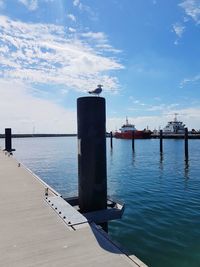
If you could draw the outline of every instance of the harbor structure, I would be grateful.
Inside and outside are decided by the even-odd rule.
[[[77,267],[95,266],[116,267],[126,267],[130,266],[135,267],[145,267],[146,265],[133,255],[126,253],[110,239],[106,233],[93,222],[88,220],[67,202],[53,189],[12,157],[8,157],[8,153],[0,150],[0,211],[1,215],[0,226],[0,234],[1,238],[0,251],[0,266],[20,267],[35,266],[42,267],[51,266],[62,267],[60,266]]]

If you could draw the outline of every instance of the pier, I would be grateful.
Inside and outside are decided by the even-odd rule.
[[[146,265],[133,255],[130,255],[112,241],[107,234],[98,226],[93,222],[88,220],[61,197],[55,190],[50,187],[20,163],[16,161],[11,154],[0,150],[0,211],[1,215],[0,226],[0,235],[1,239],[0,246],[0,266],[18,267],[37,266],[69,266],[83,267],[85,266],[124,267],[128,266],[139,267],[146,267]]]
[[[185,138],[185,134],[184,133],[182,134],[166,134],[162,133],[162,138],[165,139],[183,139]],[[200,139],[200,134],[194,134],[188,133],[188,139]],[[160,137],[160,133],[158,134],[151,134],[151,137],[149,138],[159,139]]]

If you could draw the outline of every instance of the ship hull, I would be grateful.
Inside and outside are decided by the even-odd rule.
[[[140,131],[136,130],[135,132],[134,130],[134,139],[146,139],[151,138],[151,132],[149,131],[150,132],[146,131]],[[116,138],[123,139],[131,139],[133,138],[132,131],[129,131],[125,132],[115,132],[113,136]]]

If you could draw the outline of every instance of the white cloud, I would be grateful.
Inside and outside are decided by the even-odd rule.
[[[199,82],[200,80],[200,74],[198,74],[193,77],[189,78],[185,78],[180,82],[180,86],[181,88],[187,85],[192,83]]]
[[[183,8],[187,16],[191,17],[198,25],[200,22],[200,1],[198,0],[184,0],[183,2],[178,5]]]
[[[69,32],[74,33],[76,32],[76,29],[71,27],[68,28]]]
[[[145,110],[150,111],[161,111],[162,113],[166,113],[170,112],[171,114],[171,110],[179,106],[179,104],[177,103],[173,103],[168,105],[167,104],[153,105],[150,106]]]
[[[78,6],[80,3],[80,1],[78,0],[74,0],[73,3],[74,6]]]
[[[100,40],[102,42],[106,42],[107,39],[105,34],[102,32],[86,32],[88,33],[84,33],[80,34],[84,37],[85,37],[93,39]]]
[[[38,7],[38,0],[18,0],[18,1],[31,11],[35,11]]]
[[[179,104],[177,103],[166,104],[162,103],[158,105],[156,104],[157,105],[153,105],[142,103],[142,102],[138,100],[135,100],[132,102],[133,104],[135,106],[128,109],[130,111],[146,111],[150,112],[159,111],[163,113],[171,112],[171,110],[179,106]]]
[[[78,8],[78,10],[82,12],[86,12],[88,14],[88,18],[92,19],[90,20],[95,20],[97,19],[97,15],[90,7],[90,6],[83,4],[81,4],[83,3],[79,1],[81,0],[74,0],[73,3],[74,7]]]
[[[177,23],[173,25],[172,24],[173,30],[179,38],[181,38],[185,29],[185,26],[184,26],[179,23]]]
[[[96,47],[104,51],[116,53],[121,53],[122,51],[123,50],[116,49],[111,46],[112,45],[106,44],[97,44]]]
[[[76,17],[72,14],[68,14],[67,17],[74,22],[76,21]]]
[[[30,88],[21,83],[17,82],[14,85],[13,82],[8,82],[0,80],[0,119],[1,123],[0,128],[0,133],[4,132],[4,128],[8,127],[12,128],[14,133],[32,133],[34,126],[36,133],[76,133],[76,113],[72,111],[59,106],[53,102],[35,97],[30,94]]]
[[[112,46],[108,44],[107,36],[102,32],[94,32],[88,31],[90,32],[83,33],[82,32],[81,37],[86,38],[92,41],[96,41],[96,43],[95,47],[100,50],[114,53],[118,53],[122,52],[121,50],[113,48]]]
[[[99,83],[104,85],[106,89],[118,89],[118,79],[107,74],[111,70],[118,70],[124,67],[111,57],[104,57],[101,49],[96,49],[94,45],[102,44],[102,39],[106,40],[104,33],[95,33],[93,36],[91,32],[85,34],[84,41],[75,32],[75,38],[72,37],[72,32],[68,36],[64,27],[51,24],[40,24],[24,23],[20,21],[14,21],[7,17],[0,16],[0,43],[2,48],[0,51],[0,77],[16,81],[22,81],[26,83],[37,83],[60,84],[70,88],[82,91],[92,88]],[[96,37],[95,41],[91,42],[91,36]]]

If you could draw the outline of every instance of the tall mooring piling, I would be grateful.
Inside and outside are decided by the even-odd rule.
[[[110,146],[112,150],[113,147],[113,135],[111,130],[110,135]]]
[[[189,156],[188,149],[188,128],[185,128],[185,133],[184,137],[185,143],[185,159],[187,160]]]
[[[81,97],[77,99],[77,112],[78,134],[78,189],[79,207],[81,212],[88,212],[106,209],[107,207],[107,182],[106,159],[106,131],[105,126],[106,122],[105,109],[105,99],[101,97]]]
[[[136,132],[132,131],[132,151],[135,151],[135,133]]]
[[[15,150],[16,149],[12,149],[12,133],[11,128],[5,128],[5,148],[4,150],[8,152],[11,152]]]
[[[163,151],[163,132],[164,131],[160,130],[160,152],[162,155]]]

